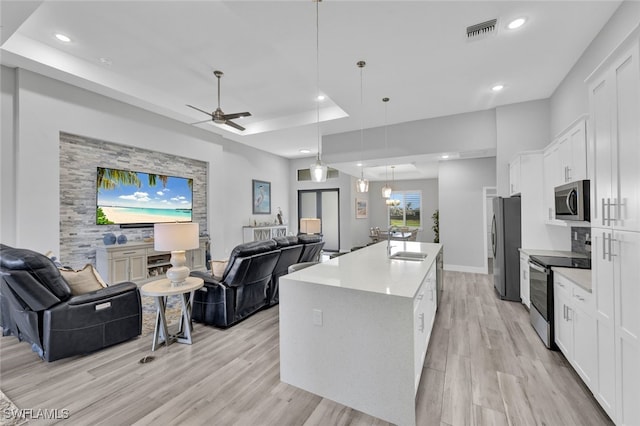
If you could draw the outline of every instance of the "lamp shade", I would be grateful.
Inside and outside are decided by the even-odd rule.
[[[158,251],[178,251],[195,249],[199,247],[199,223],[170,223],[154,224],[154,248]]]
[[[318,218],[300,218],[300,233],[309,234],[316,234],[321,232],[321,220]]]
[[[368,180],[363,177],[359,178],[361,179],[357,179],[356,186],[356,191],[359,193],[364,193],[368,192],[369,182]]]
[[[392,192],[392,188],[387,184],[385,184],[381,191],[382,191],[382,197],[386,199],[390,198]]]

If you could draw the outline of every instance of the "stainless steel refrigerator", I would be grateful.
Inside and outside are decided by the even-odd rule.
[[[494,261],[493,267],[494,281],[494,287],[502,300],[520,301],[520,286],[519,249],[521,245],[521,202],[520,197],[512,197],[508,198],[496,197],[493,201],[492,242]]]

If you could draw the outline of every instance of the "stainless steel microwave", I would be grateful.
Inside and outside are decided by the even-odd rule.
[[[555,215],[556,219],[571,221],[590,221],[590,180],[581,180],[556,187],[554,192],[555,198]]]

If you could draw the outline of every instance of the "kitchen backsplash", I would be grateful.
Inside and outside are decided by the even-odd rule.
[[[591,255],[591,228],[587,227],[571,227],[571,248],[572,252],[574,252]]]

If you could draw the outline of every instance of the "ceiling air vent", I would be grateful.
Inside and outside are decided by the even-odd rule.
[[[475,40],[486,37],[486,36],[495,34],[496,31],[497,19],[493,19],[484,22],[467,27],[466,32],[467,36],[467,40]]]

